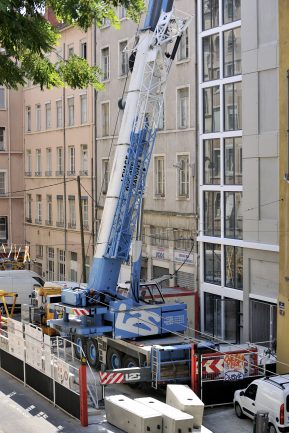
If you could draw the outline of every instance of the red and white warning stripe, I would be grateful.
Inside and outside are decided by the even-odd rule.
[[[99,373],[100,377],[100,384],[102,385],[117,384],[124,383],[124,374],[122,373],[115,373],[101,372]]]
[[[88,313],[90,313],[88,309],[72,308],[73,313],[78,316],[86,316],[90,314]]]

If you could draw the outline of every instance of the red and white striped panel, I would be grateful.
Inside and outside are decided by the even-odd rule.
[[[101,385],[118,384],[124,383],[124,374],[122,373],[113,373],[101,372],[99,373],[100,377],[100,383]]]
[[[85,316],[89,315],[90,312],[89,309],[77,308],[72,308],[73,313],[78,316]]]

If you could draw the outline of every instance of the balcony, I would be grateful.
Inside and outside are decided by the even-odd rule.
[[[8,193],[4,191],[0,191],[0,197],[8,197]]]
[[[25,176],[27,177],[31,177],[32,176],[32,172],[30,171],[25,171]]]
[[[48,177],[52,176],[52,171],[45,171],[45,176]]]
[[[64,171],[63,170],[59,170],[55,172],[55,175],[58,176],[63,176],[64,175]]]
[[[68,228],[72,229],[76,229],[76,222],[69,222],[68,224]]]
[[[75,170],[70,171],[72,170],[68,171],[67,172],[67,176],[75,176]]]
[[[32,223],[32,218],[30,217],[26,217],[25,220],[27,223]]]
[[[87,231],[89,231],[89,225],[87,224],[83,224],[83,229]]]
[[[80,176],[88,176],[88,170],[80,170],[79,173]]]
[[[42,223],[42,219],[35,219],[35,224],[41,225]]]
[[[64,227],[64,221],[57,221],[56,224],[57,227]]]
[[[39,177],[43,175],[42,174],[41,171],[35,171],[34,175],[35,173],[35,177]]]
[[[45,225],[50,226],[54,225],[53,224],[52,220],[45,220]]]

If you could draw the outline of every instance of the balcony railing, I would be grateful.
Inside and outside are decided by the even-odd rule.
[[[64,227],[64,221],[57,221],[56,224],[57,227]]]
[[[27,223],[32,223],[32,218],[30,217],[26,217],[25,220]]]
[[[64,171],[63,170],[59,170],[55,172],[55,175],[58,176],[63,176],[64,175]]]
[[[35,177],[40,177],[42,175],[41,171],[35,171],[34,175],[35,173]]]
[[[52,226],[53,224],[52,220],[46,220],[45,223],[45,225]]]
[[[75,170],[71,171],[72,170],[68,171],[67,172],[67,176],[75,176]]]
[[[25,171],[25,176],[27,177],[31,177],[32,176],[32,172],[30,171]]]
[[[83,224],[83,229],[87,231],[89,230],[89,225],[87,224]]]
[[[80,176],[88,176],[88,170],[80,170],[79,173]]]
[[[52,171],[45,171],[45,176],[48,177],[52,176]]]
[[[69,222],[68,224],[68,228],[72,229],[76,229],[76,223],[74,222]]]
[[[42,224],[42,220],[40,219],[35,219],[35,224]]]

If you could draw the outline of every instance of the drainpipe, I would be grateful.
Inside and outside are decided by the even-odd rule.
[[[94,236],[93,241],[93,255],[94,253],[95,239],[97,236],[97,228],[98,206],[98,199],[97,176],[98,172],[97,169],[97,162],[98,158],[97,145],[97,98],[98,94],[95,88],[94,91],[94,130],[93,139],[92,156],[94,159],[94,164],[91,165],[94,167],[94,190],[92,212],[92,224]],[[93,49],[94,47],[93,53],[94,57],[93,61],[95,67],[96,66],[97,52],[96,29],[96,23],[94,19],[94,23],[93,28],[94,28],[93,41]]]
[[[64,85],[63,90],[63,171],[64,169],[63,176],[63,181],[64,203],[64,240],[65,262],[65,274],[64,276],[66,280],[66,273],[67,265],[66,267],[67,255],[67,198],[66,175],[66,90]],[[66,46],[64,42],[63,47],[63,58],[65,62],[66,54]]]

